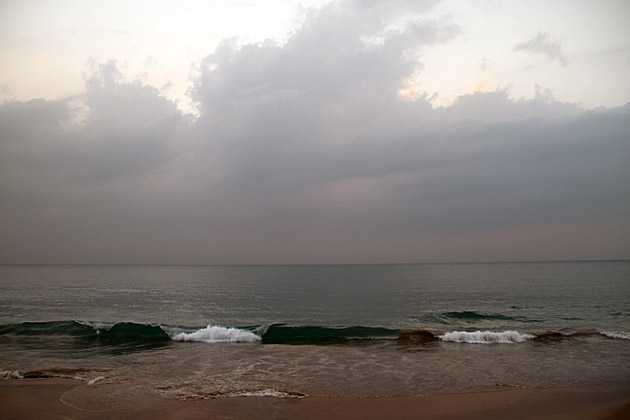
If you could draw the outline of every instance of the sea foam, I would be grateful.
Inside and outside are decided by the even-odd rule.
[[[286,399],[291,398],[304,398],[309,395],[303,393],[292,391],[285,391],[274,389],[263,389],[261,390],[249,390],[235,391],[227,392],[221,395],[216,395],[222,397],[269,397]]]
[[[609,338],[619,339],[630,340],[630,333],[626,332],[602,332],[603,335]]]
[[[535,338],[535,336],[530,334],[523,334],[516,331],[504,331],[500,332],[484,331],[467,332],[463,331],[452,331],[438,337],[443,341],[462,343],[484,344],[499,343],[516,343],[526,341]]]
[[[17,370],[9,371],[4,371],[0,370],[0,379],[22,379],[25,377],[19,373]]]
[[[261,337],[249,331],[233,328],[229,328],[218,326],[209,325],[209,326],[191,333],[182,332],[171,337],[175,341],[192,341],[213,343],[226,342],[256,342],[261,340]]]

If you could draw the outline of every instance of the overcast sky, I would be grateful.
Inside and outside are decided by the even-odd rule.
[[[391,0],[305,1],[5,1],[0,1],[0,207],[0,263],[113,263],[202,264],[229,263],[345,263],[603,259],[630,258],[630,30],[628,1],[397,1]]]

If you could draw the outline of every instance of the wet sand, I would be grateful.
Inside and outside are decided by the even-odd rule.
[[[4,419],[128,419],[295,419],[299,420],[326,419],[451,419],[605,419],[609,420],[630,418],[630,389],[585,390],[581,389],[528,389],[516,388],[504,390],[422,396],[367,398],[312,397],[297,399],[283,399],[268,397],[244,397],[188,401],[167,400],[139,391],[133,394],[126,392],[117,394],[115,388],[109,390],[68,379],[35,379],[31,380],[5,380],[0,382],[0,416]]]

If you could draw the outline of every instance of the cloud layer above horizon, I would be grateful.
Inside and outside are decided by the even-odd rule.
[[[0,263],[153,263],[164,264],[397,262],[630,258],[630,106],[584,110],[579,105],[559,102],[544,88],[532,99],[512,99],[505,90],[461,95],[448,107],[434,108],[426,95],[404,97],[409,78],[422,72],[422,48],[450,41],[461,29],[452,23],[418,18],[401,21],[401,16],[420,15],[435,2],[371,2],[356,0],[332,3],[307,14],[304,23],[283,43],[265,42],[240,46],[228,39],[202,60],[189,92],[200,113],[197,117],[185,114],[155,86],[123,77],[114,61],[95,63],[81,95],[59,100],[10,101],[0,105]],[[559,44],[544,32],[514,47],[515,51],[544,55],[565,65],[566,59]]]

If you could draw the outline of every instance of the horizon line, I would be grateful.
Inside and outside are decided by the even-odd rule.
[[[137,267],[146,266],[165,267],[169,266],[176,267],[199,267],[222,266],[346,266],[369,265],[420,265],[443,264],[505,264],[528,263],[568,263],[573,262],[577,263],[582,262],[617,262],[630,261],[630,258],[613,258],[611,259],[573,259],[551,260],[509,260],[461,261],[409,262],[372,262],[368,263],[364,262],[328,263],[324,262],[314,263],[0,263],[0,266],[124,266]]]

